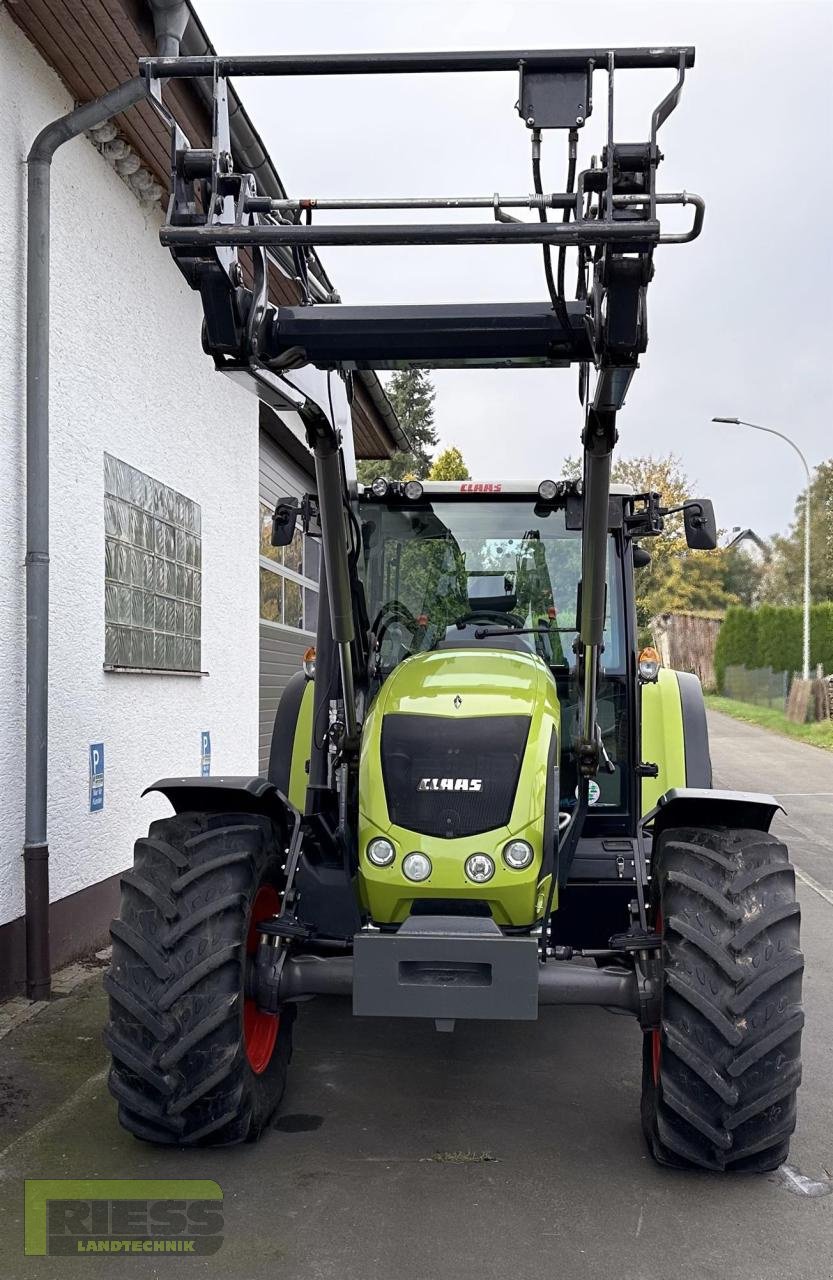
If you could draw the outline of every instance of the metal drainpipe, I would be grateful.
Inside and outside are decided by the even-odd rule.
[[[48,731],[49,520],[50,177],[53,154],[64,143],[128,109],[148,93],[145,81],[139,76],[47,125],[37,136],[28,155],[26,375],[27,472],[26,477],[27,535],[26,566],[26,667],[25,828],[24,851],[27,995],[34,1001],[50,998],[49,880],[47,831]]]

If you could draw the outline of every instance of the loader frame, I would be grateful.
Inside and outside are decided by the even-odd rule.
[[[589,784],[602,762],[597,699],[605,609],[611,458],[618,435],[616,418],[647,343],[647,297],[656,247],[692,241],[703,227],[704,201],[691,193],[657,191],[658,131],[680,100],[692,47],[463,53],[145,58],[140,65],[151,99],[171,127],[172,194],[160,239],[204,304],[203,346],[217,367],[275,408],[298,414],[315,463],[316,509],[323,549],[313,723],[328,729],[312,741],[304,813],[297,813],[286,848],[287,887],[278,919],[263,924],[255,985],[262,1008],[317,991],[353,990],[357,1012],[381,1012],[416,1000],[413,1015],[432,1003],[390,981],[354,983],[354,965],[372,975],[384,946],[364,937],[350,882],[357,854],[351,820],[357,799],[360,716],[368,661],[366,620],[356,614],[362,597],[349,506],[352,463],[348,410],[355,370],[413,367],[579,367],[579,396],[584,409],[582,481],[574,487],[582,524],[582,583],[577,648],[582,730],[574,746],[579,780],[577,804],[558,845],[559,865],[570,866],[586,823]],[[228,112],[228,77],[514,72],[519,76],[517,109],[531,136],[534,192],[529,195],[378,198],[268,198],[258,193],[255,175],[233,169]],[[549,300],[529,303],[345,306],[324,284],[315,249],[322,245],[461,245],[542,245]],[[631,930],[599,955],[632,955],[635,962],[627,977],[542,965],[537,986],[539,1002],[594,1002],[630,1008],[647,1027],[656,1023],[654,958],[660,941],[649,929],[646,907],[651,824],[640,822],[633,779],[628,794],[636,830],[631,849],[636,898],[630,905]],[[458,940],[488,957],[496,985],[480,1016],[496,1016],[502,1000],[508,1012],[521,968],[550,958],[569,959],[573,949],[550,945],[551,892],[538,938],[518,939],[514,951],[496,928]],[[176,808],[224,806],[259,812],[292,812],[287,799],[262,779],[157,783]],[[676,80],[651,113],[647,141],[623,144],[615,141],[615,73],[662,68],[675,70]],[[195,149],[163,105],[163,84],[171,78],[209,78],[214,101],[212,146]],[[378,213],[385,210],[489,210],[493,217],[479,222],[325,225],[313,217],[340,209]],[[578,135],[592,111],[595,72],[606,73],[606,145],[585,169],[577,166]],[[402,929],[399,947],[422,957],[429,977],[433,955],[448,957],[455,927],[441,922]],[[542,131],[568,132],[567,190],[545,193],[540,172]],[[270,252],[291,252],[302,306],[275,306],[269,299]],[[315,945],[292,911],[299,889],[318,920],[318,936],[360,951],[355,958],[297,954]],[[633,528],[622,538],[626,557],[636,530],[647,536],[663,528],[658,495],[645,495]],[[688,232],[663,230],[658,213],[668,205],[693,206],[695,216]],[[464,982],[462,998],[448,994],[444,1020],[477,1015]],[[578,251],[576,298],[568,299],[564,282],[566,248]],[[634,779],[641,777],[636,717],[631,717]],[[775,809],[735,799],[751,821]],[[275,522],[297,520],[295,509],[278,509]],[[521,220],[506,210],[527,208],[538,220]],[[685,797],[669,795],[663,820]],[[549,254],[558,248],[557,282]],[[499,1000],[500,974],[505,973],[506,995]]]
[[[172,127],[172,193],[162,238],[191,286],[200,292],[205,310],[204,344],[220,370],[245,379],[263,399],[300,411],[315,462],[332,633],[338,647],[344,714],[343,754],[355,756],[358,729],[355,713],[356,632],[352,610],[347,528],[344,513],[345,479],[336,406],[349,399],[352,370],[414,364],[501,366],[534,363],[561,366],[578,362],[586,418],[583,433],[584,536],[580,632],[584,714],[578,756],[583,789],[599,768],[596,698],[605,599],[604,558],[612,451],[617,438],[616,417],[647,341],[647,291],[657,245],[684,242],[699,234],[704,206],[699,196],[657,192],[658,132],[680,99],[687,69],[695,63],[692,47],[660,48],[188,58],[150,57],[140,62],[151,96]],[[529,197],[403,199],[395,201],[270,200],[258,194],[254,175],[233,171],[228,112],[228,76],[369,75],[484,72],[518,72],[518,111],[531,134],[535,194]],[[317,244],[394,244],[543,244],[551,303],[531,306],[342,308],[334,301],[317,302],[310,284]],[[615,78],[618,70],[674,68],[677,79],[651,114],[648,140],[635,145],[615,142]],[[493,223],[312,226],[313,210],[383,207],[492,207]],[[168,78],[210,78],[214,88],[212,147],[194,149],[162,103],[162,85]],[[594,74],[601,69],[607,76],[607,141],[600,160],[576,173],[577,135],[591,113]],[[290,248],[307,307],[274,307],[268,300],[269,248]],[[570,161],[567,192],[544,194],[540,179],[541,132],[554,129],[568,131]],[[579,298],[571,305],[553,283],[548,249],[559,246],[559,282],[563,281],[563,254],[567,245],[579,248]],[[662,233],[658,207],[692,202],[696,221],[688,233]],[[519,221],[504,210],[524,204],[538,212],[539,221]],[[591,362],[598,372],[592,396],[587,387]],[[576,838],[587,799],[583,794],[576,814]],[[251,270],[244,274],[240,249],[251,254]],[[310,395],[310,370],[323,372]],[[561,222],[547,220],[547,209],[561,210]],[[587,281],[591,249],[593,282]]]

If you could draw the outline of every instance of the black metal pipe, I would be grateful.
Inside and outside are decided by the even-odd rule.
[[[47,832],[48,656],[49,587],[49,359],[50,337],[50,190],[52,158],[59,146],[124,111],[147,95],[147,85],[140,76],[48,124],[37,136],[27,156],[27,237],[26,406],[27,459],[26,494],[26,704],[24,877],[25,887],[27,993],[33,1001],[50,997],[49,902],[49,856]]]
[[[585,303],[567,303],[569,329],[563,329],[548,300],[537,303],[411,304],[352,306],[344,304],[278,308],[274,324],[264,338],[262,347],[270,360],[293,348],[302,348],[309,362],[325,369],[344,362],[360,367],[391,367],[409,363],[423,368],[436,364],[510,364],[514,362],[568,364],[573,361],[593,359],[585,321]]]
[[[553,962],[538,969],[538,1005],[594,1005],[626,1009],[636,1015],[639,1011],[638,987],[635,972],[598,969],[569,962]],[[324,957],[306,956],[287,959],[281,976],[280,1000],[291,1000],[313,995],[350,996],[353,991],[353,957],[337,955]]]
[[[214,224],[208,226],[186,227],[166,225],[160,230],[160,242],[166,247],[291,246],[328,246],[526,244],[556,243],[571,246],[637,242],[648,247],[659,242],[660,222],[646,220],[629,222],[590,221],[582,223],[539,222],[435,224],[300,225],[286,224],[263,224],[251,226]]]
[[[497,192],[487,196],[326,198],[306,197],[278,199],[269,201],[269,211],[278,212],[368,210],[375,211],[393,209],[433,209],[442,210],[524,208],[535,209],[543,205],[548,208],[558,209],[573,208],[575,204],[575,194],[553,192],[540,195],[533,193],[522,196],[500,196]],[[259,196],[245,206],[253,212],[260,212],[258,204]]]
[[[281,975],[280,996],[281,1001],[312,995],[330,995],[351,996],[353,987],[353,957],[336,955],[325,957],[308,956],[287,959]]]
[[[540,968],[538,977],[539,1005],[598,1005],[625,1009],[635,1014],[639,1013],[639,997],[635,971],[621,971],[592,968],[566,962],[554,962]]]
[[[337,652],[331,626],[326,560],[322,555],[319,574],[319,600],[316,636],[316,656],[313,695],[313,713],[308,783],[305,802],[305,814],[310,815],[321,811],[323,793],[328,787],[328,749],[326,733],[328,722],[329,699],[334,686],[337,658]]]
[[[581,612],[579,627],[581,641],[586,646],[600,646],[603,641],[606,600],[606,580],[610,483],[612,452],[617,438],[615,410],[600,410],[592,407],[588,409],[582,437],[583,449],[583,502]],[[619,372],[603,369],[600,373],[596,399],[608,374]]]
[[[151,57],[140,59],[140,69],[153,77],[168,78],[212,77],[216,69],[220,76],[295,76],[328,75],[493,72],[516,71],[522,63],[525,70],[561,72],[586,69],[589,62],[602,71],[607,67],[610,52],[614,53],[616,70],[635,69],[679,68],[681,54],[687,67],[694,66],[695,52],[693,46],[680,47],[552,50],[474,51],[276,55],[236,55],[221,57]]]
[[[354,740],[357,728],[352,654],[355,632],[347,547],[348,537],[340,450],[334,436],[329,432],[318,437],[313,450],[325,562],[332,633],[339,655],[346,731],[349,739]]]

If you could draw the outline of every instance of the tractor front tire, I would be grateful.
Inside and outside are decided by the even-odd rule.
[[[122,877],[121,915],[111,924],[112,965],[104,980],[110,1003],[110,1021],[103,1038],[113,1058],[108,1085],[118,1104],[119,1121],[126,1130],[145,1141],[186,1146],[223,1145],[256,1139],[272,1117],[283,1095],[290,1054],[295,1005],[286,1005],[276,1017],[260,1012],[245,991],[247,956],[250,962],[257,941],[256,922],[278,912],[282,890],[285,835],[269,817],[236,813],[188,813],[152,823],[148,836],[135,842],[134,867]]]
[[[795,897],[795,878],[785,845],[771,834],[755,830],[680,828],[661,832],[653,858],[651,900],[653,918],[662,938],[662,1003],[660,1029],[646,1033],[643,1046],[642,1125],[649,1147],[657,1162],[675,1167],[748,1172],[772,1171],[786,1159],[796,1120],[796,1093],[801,1077],[800,1041],[804,1017],[801,1004],[803,957],[799,947],[799,907]]]

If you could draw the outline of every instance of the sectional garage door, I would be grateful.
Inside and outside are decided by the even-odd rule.
[[[280,696],[289,678],[299,670],[305,649],[314,643],[317,617],[320,545],[297,531],[291,547],[275,548],[270,546],[271,518],[277,498],[292,495],[299,497],[314,490],[314,477],[291,458],[261,429],[260,442],[260,699],[259,744],[261,773],[267,770],[273,724]]]

